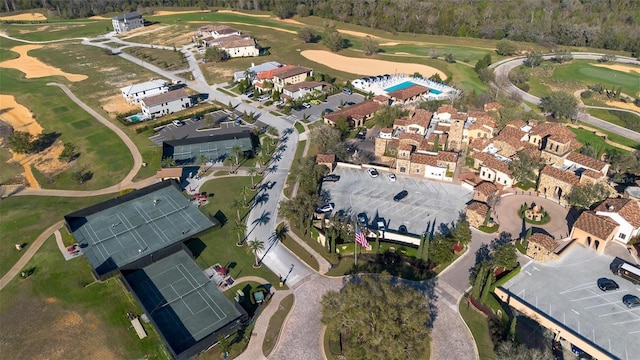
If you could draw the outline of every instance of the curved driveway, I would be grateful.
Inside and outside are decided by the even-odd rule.
[[[540,104],[540,98],[532,95],[518,88],[508,80],[508,73],[514,68],[520,65],[525,61],[526,57],[522,56],[503,60],[490,65],[490,68],[494,69],[497,86],[511,94],[518,94],[524,100],[536,104]],[[600,119],[585,113],[578,116],[578,120],[611,132],[640,143],[640,133],[625,128]],[[605,54],[595,53],[588,53],[574,52],[572,55],[574,59],[589,60],[598,60]],[[630,57],[617,56],[616,62],[631,64],[640,65],[640,61]],[[545,60],[551,59],[555,55],[542,55]]]

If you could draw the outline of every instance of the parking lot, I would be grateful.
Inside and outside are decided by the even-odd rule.
[[[338,111],[341,103],[345,104],[349,102],[358,103],[362,102],[365,98],[361,95],[356,93],[351,94],[340,93],[327,97],[326,101],[322,102],[318,105],[311,105],[311,109],[291,110],[291,116],[296,118],[296,120],[302,120],[306,116],[309,120],[314,121],[320,120],[322,111],[327,112],[327,109],[334,111]]]
[[[640,295],[640,287],[612,273],[608,268],[614,258],[577,245],[572,248],[560,259],[543,264],[533,262],[522,269],[521,273],[505,284],[504,288],[530,305],[596,345],[616,358],[627,359],[638,359],[640,352],[640,307],[629,309],[622,303],[622,297],[627,294]],[[617,290],[603,292],[597,286],[597,280],[602,277],[613,279],[621,287]]]
[[[397,231],[400,225],[405,225],[409,234],[419,234],[433,230],[434,225],[437,233],[441,223],[450,224],[456,221],[460,212],[464,211],[465,205],[472,197],[471,191],[456,185],[410,177],[398,176],[396,182],[392,182],[387,178],[388,173],[380,171],[378,178],[371,178],[365,169],[356,169],[339,165],[333,172],[341,177],[338,182],[324,182],[322,186],[323,196],[327,196],[327,201],[335,204],[334,212],[342,211],[354,216],[362,212],[367,213],[368,225],[373,226],[378,218],[383,218],[388,229]],[[408,196],[397,202],[393,201],[393,197],[403,190],[408,191]]]
[[[187,119],[182,121],[183,126],[177,126],[173,124],[168,124],[155,134],[149,138],[153,142],[157,145],[162,145],[163,141],[189,138],[205,136],[210,134],[209,130],[201,130],[204,128],[209,127],[213,124],[220,124],[219,128],[210,129],[216,133],[214,134],[223,134],[226,132],[235,132],[239,129],[232,129],[236,126],[232,120],[234,117],[223,111],[216,111],[210,114],[212,115],[211,121],[202,119],[198,120]]]

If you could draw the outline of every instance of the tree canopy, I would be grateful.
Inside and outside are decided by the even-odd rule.
[[[540,99],[540,106],[542,110],[551,114],[555,119],[575,119],[578,112],[578,104],[577,100],[573,95],[563,91],[556,91]]]
[[[330,292],[324,295],[322,301],[322,321],[327,327],[327,331],[340,333],[345,357],[349,359],[422,359],[429,346],[429,331],[428,324],[430,320],[429,300],[419,291],[402,284],[394,284],[390,275],[384,272],[377,275],[368,275],[353,279],[339,292]]]
[[[517,182],[523,183],[527,182],[532,183],[536,183],[539,170],[545,165],[545,161],[539,157],[532,157],[525,151],[521,151],[515,159],[509,164],[509,168],[512,173],[513,179]]]
[[[589,183],[583,186],[573,186],[572,190],[566,196],[566,200],[570,206],[580,209],[589,209],[592,205],[605,199],[609,196],[609,190],[606,185],[599,183]]]
[[[310,27],[305,27],[298,30],[297,34],[299,39],[306,43],[310,43],[315,42],[317,38],[317,34],[315,29]]]

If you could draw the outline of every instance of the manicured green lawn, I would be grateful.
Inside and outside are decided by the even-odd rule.
[[[171,71],[188,69],[188,64],[181,52],[161,49],[141,47],[131,47],[123,50],[123,52],[127,53],[144,61],[157,66],[163,69]]]
[[[606,143],[603,138],[586,129],[580,129],[568,127],[576,136],[577,140],[584,145],[588,145],[594,148],[600,156],[603,153],[611,153],[612,151],[623,152],[627,151],[614,146]]]
[[[276,345],[282,326],[294,303],[294,295],[290,294],[281,300],[278,310],[274,313],[269,322],[269,323],[262,346],[262,352],[268,356]]]
[[[0,30],[5,31],[9,36],[32,41],[45,41],[71,38],[90,37],[100,35],[112,30],[111,20],[92,20],[82,19],[74,20],[64,19],[63,23],[52,22],[45,24],[0,24]]]
[[[279,281],[276,275],[264,265],[258,269],[252,268],[255,261],[253,253],[247,252],[248,247],[244,245],[240,247],[236,246],[237,238],[233,225],[237,218],[236,211],[232,206],[233,199],[243,199],[240,190],[245,186],[251,187],[251,181],[249,177],[229,177],[210,180],[202,186],[201,191],[213,194],[205,208],[208,212],[220,220],[226,218],[226,222],[200,237],[204,247],[196,259],[199,265],[204,268],[210,267],[217,263],[230,268],[230,274],[235,278],[252,275],[262,277],[276,286]],[[241,209],[240,215],[243,219],[249,208]],[[269,248],[269,239],[258,239],[264,241],[265,248]],[[248,240],[254,240],[254,236],[250,234]],[[253,224],[249,224],[248,231],[252,230]],[[270,218],[276,214],[268,214]],[[254,179],[258,182],[258,176]],[[253,197],[253,193],[248,197]]]
[[[77,198],[46,197],[32,196],[14,196],[4,199],[0,203],[0,234],[4,234],[0,238],[0,276],[5,274],[17,261],[25,253],[15,250],[15,244],[26,244],[26,249],[32,244],[41,232],[62,218],[66,214],[114,197],[116,195],[106,195],[97,197]]]
[[[318,262],[311,254],[288,235],[283,241],[283,245],[285,246],[299,258],[308,265],[316,271],[319,271],[319,266]]]
[[[296,122],[295,124],[295,128],[297,131],[297,132],[301,134],[301,133],[305,132],[305,130],[304,126],[300,123]]]
[[[155,330],[148,324],[144,324],[148,337],[142,340],[137,337],[126,314],[129,310],[138,316],[143,312],[130,294],[126,292],[120,281],[115,278],[99,283],[95,282],[91,274],[91,268],[84,256],[65,262],[52,235],[24,269],[33,269],[33,274],[26,279],[16,278],[4,288],[0,294],[0,337],[11,338],[10,347],[6,343],[0,346],[4,358],[46,358],[62,356],[68,358],[104,357],[111,358],[145,358],[160,359],[168,356]]]
[[[556,66],[553,73],[552,78],[557,80],[566,81],[577,81],[586,85],[601,84],[609,89],[620,86],[622,87],[622,92],[635,97],[640,91],[640,74],[613,70],[608,68],[595,66],[586,61],[576,60],[568,64],[560,65]]]
[[[10,164],[6,162],[13,158],[11,153],[8,149],[4,148],[0,148],[0,184],[12,178],[16,175],[24,172],[24,168],[15,162]]]
[[[459,309],[460,313],[473,335],[479,355],[480,360],[490,360],[495,359],[495,354],[492,349],[494,345],[490,337],[487,319],[469,305],[465,298],[460,302]]]
[[[584,124],[586,125],[594,128],[603,133],[607,134],[608,138],[612,141],[622,145],[628,146],[640,150],[640,144],[634,141],[621,136],[602,129],[600,128],[595,127],[588,124]]]
[[[430,57],[432,49],[436,50],[437,56],[441,59],[447,54],[451,53],[457,61],[464,61],[474,64],[488,53],[493,57],[498,57],[493,50],[486,48],[466,47],[451,45],[429,44],[407,44],[403,43],[398,45],[386,46],[381,46],[381,49],[386,53],[396,53],[400,52],[412,54],[420,56],[426,56]]]

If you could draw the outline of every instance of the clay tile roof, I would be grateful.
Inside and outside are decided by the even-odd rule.
[[[617,229],[618,225],[616,222],[609,218],[604,216],[599,216],[594,213],[589,211],[584,211],[578,218],[574,224],[573,227],[584,231],[601,239],[605,240],[609,238],[612,233]]]
[[[543,138],[549,135],[551,140],[561,143],[566,143],[570,142],[575,138],[575,134],[569,130],[564,126],[559,123],[547,122],[533,127],[530,133],[533,136],[537,135]]]
[[[478,118],[487,115],[485,111],[483,110],[471,109],[473,110],[468,110],[468,116],[471,117]]]
[[[496,111],[502,108],[503,106],[500,104],[496,102],[492,102],[484,105],[484,110],[487,111]]]
[[[336,157],[335,154],[318,154],[316,157],[316,163],[320,164],[325,163],[333,163],[336,161]]]
[[[519,129],[524,126],[528,124],[522,120],[511,120],[513,121],[509,121],[506,125],[506,127],[511,127]]]
[[[439,151],[437,155],[437,159],[440,161],[453,163],[457,162],[458,158],[458,154],[453,152],[441,151]]]
[[[316,87],[321,85],[323,86],[328,84],[324,82],[312,81],[304,81],[299,83],[290,85],[284,87],[284,89],[293,93],[298,91],[301,89],[312,89]]]
[[[637,202],[632,199],[628,199],[621,198],[617,199],[606,199],[599,205],[595,209],[596,212],[600,211],[603,212],[612,212],[617,213],[633,226],[635,228],[640,227],[640,208]]]
[[[490,182],[486,181],[482,181],[482,182],[475,186],[475,190],[487,196],[492,194],[496,192],[498,190],[497,189],[496,185]]]
[[[604,175],[602,172],[596,171],[590,169],[586,169],[588,170],[583,171],[581,176],[586,177],[588,177],[594,179],[601,179]]]
[[[456,120],[466,120],[467,118],[467,113],[457,112],[451,115],[451,119]]]
[[[413,151],[413,145],[404,143],[398,146],[398,150],[407,151]]]
[[[312,71],[312,69],[306,67],[298,66],[294,66],[286,69],[284,67],[277,69],[273,72],[273,76],[276,77],[283,79],[286,79],[290,77],[306,73]]]
[[[436,138],[439,143],[440,144],[444,144],[446,143],[448,139],[448,135],[445,133],[437,133],[433,132],[427,137],[428,142],[432,144],[436,142]]]
[[[408,118],[404,117],[402,118],[401,118],[394,120],[394,126],[406,127],[409,121]]]
[[[418,95],[420,95],[428,92],[429,88],[419,85],[414,85],[407,88],[395,91],[388,94],[391,98],[394,98],[400,100],[406,100]]]
[[[384,95],[378,95],[373,98],[374,101],[385,104],[388,102],[389,98],[388,96]]]
[[[274,72],[293,68],[296,67],[293,65],[286,65],[275,69],[264,71],[257,74],[257,79],[263,80],[266,79],[272,79],[274,74]]]
[[[572,152],[567,156],[567,160],[571,161],[578,164],[590,169],[598,171],[602,171],[605,167],[607,163],[576,152]]]
[[[451,128],[450,126],[444,125],[439,123],[437,127],[436,126],[436,130],[444,132],[448,132]]]
[[[440,114],[443,113],[445,113],[454,114],[458,112],[458,110],[452,106],[450,105],[442,105],[435,111]]]
[[[529,157],[534,158],[538,158],[541,156],[541,152],[537,147],[536,145],[529,143],[525,143],[525,144],[524,148],[519,152],[523,152],[526,153]]]
[[[500,131],[499,135],[494,138],[493,141],[497,142],[501,141],[511,146],[516,149],[520,149],[524,147],[525,143],[521,140],[525,133],[516,128],[510,127],[507,126]]]
[[[420,143],[417,148],[417,150],[425,151],[429,151],[433,149],[433,143],[430,143],[428,139],[423,139]]]
[[[476,152],[471,156],[475,159],[480,160],[483,166],[495,170],[499,171],[510,176],[511,172],[509,169],[509,164],[505,162],[499,160],[493,156],[487,153],[481,152]]]
[[[336,122],[339,117],[343,116],[347,119],[356,119],[363,118],[377,111],[382,105],[376,102],[370,101],[365,101],[346,108],[324,116],[332,122]]]
[[[411,155],[410,159],[412,163],[424,164],[426,165],[437,166],[437,160],[436,156],[425,154],[423,154],[415,153]]]
[[[478,214],[483,217],[486,217],[488,212],[489,212],[489,206],[484,203],[476,201],[472,201],[467,207],[467,210],[470,211],[476,212]]]
[[[424,138],[424,136],[417,134],[405,132],[403,132],[399,137],[400,140],[412,140],[416,142],[416,144],[419,144]]]
[[[431,120],[433,114],[430,112],[426,110],[422,109],[418,109],[409,117],[408,121],[408,125],[414,124],[417,125],[424,127],[428,127]]]
[[[478,152],[482,151],[488,145],[490,141],[489,139],[481,138],[478,138],[474,139],[470,145],[470,146],[472,150],[476,150]]]
[[[549,164],[542,169],[541,174],[543,174],[559,180],[572,185],[577,185],[579,182],[579,177],[572,172],[559,169],[554,167]]]
[[[483,114],[484,115],[475,117],[476,121],[470,124],[468,128],[468,129],[472,130],[479,129],[483,129],[488,131],[492,131],[495,127],[496,123],[494,118],[488,115],[483,113]]]
[[[544,248],[549,251],[553,251],[558,245],[558,244],[559,243],[549,236],[541,233],[533,233],[527,240],[530,242],[538,244]]]
[[[380,128],[380,133],[390,134],[394,131],[393,130],[392,128],[382,128],[381,130]]]

